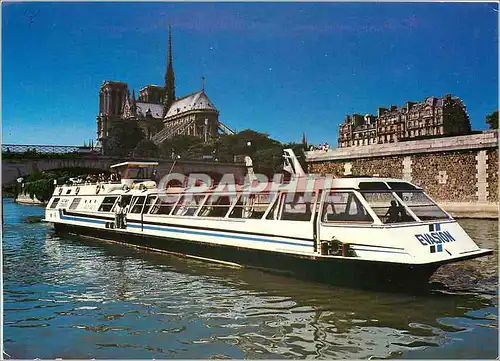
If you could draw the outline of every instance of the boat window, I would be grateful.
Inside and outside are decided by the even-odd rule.
[[[153,205],[157,200],[158,197],[155,195],[149,195],[146,201],[146,205],[143,212],[145,214],[147,214]]]
[[[347,192],[330,191],[325,198],[323,209],[322,218],[321,218],[323,222],[368,222],[372,223],[373,219],[357,197],[353,192]]]
[[[267,214],[266,219],[271,220],[278,220],[279,218],[279,210],[281,207],[281,202],[283,197],[280,196],[273,204],[271,208]]]
[[[372,182],[361,182],[358,184],[358,188],[361,190],[388,190],[389,188],[386,183],[382,182],[374,182],[370,181]]]
[[[167,215],[169,214],[176,203],[180,196],[180,195],[176,194],[175,195],[171,195],[159,197],[154,205],[150,210],[150,214],[158,214]]]
[[[60,199],[61,198],[54,198],[54,199],[51,204],[50,207],[52,209],[56,208],[57,205]]]
[[[413,184],[406,182],[387,182],[387,183],[391,189],[398,190],[417,190],[417,189]]]
[[[124,207],[131,204],[132,199],[132,195],[122,195],[121,197],[120,195],[121,205]]]
[[[75,210],[78,206],[81,200],[81,198],[75,198],[72,202],[69,208],[71,210]]]
[[[99,211],[106,212],[110,212],[113,207],[113,206],[118,198],[118,196],[113,196],[111,197],[104,197],[104,198],[98,210]]]
[[[154,168],[134,167],[128,167],[125,172],[123,178],[130,179],[151,179]]]
[[[144,196],[139,196],[138,198],[137,196],[134,204],[130,212],[131,213],[141,213],[146,197]]]
[[[269,206],[273,198],[269,193],[258,193],[254,194],[242,194],[228,217],[232,218],[257,219],[261,219]]]
[[[404,207],[394,196],[391,192],[362,192],[362,194],[373,210],[381,221],[386,224],[389,223],[393,223],[412,222],[416,220],[413,217],[407,213]]]
[[[450,217],[438,206],[422,191],[409,191],[407,192],[398,192],[396,193],[404,202],[413,213],[422,221],[429,220],[450,219]]]
[[[225,216],[229,210],[235,199],[235,197],[231,197],[226,195],[212,194],[207,200],[204,206],[203,206],[197,216],[206,217],[225,217]]]
[[[280,219],[282,220],[301,221],[310,221],[312,214],[312,207],[314,204],[315,194],[309,193],[282,193],[283,206]]]
[[[194,195],[191,194],[187,195],[183,195],[180,200],[178,204],[173,211],[173,215],[180,216],[194,216],[194,215],[204,199],[205,195]]]

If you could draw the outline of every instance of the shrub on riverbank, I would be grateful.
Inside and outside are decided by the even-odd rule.
[[[97,174],[102,173],[102,170],[83,168],[68,168],[34,173],[26,177],[22,184],[17,183],[6,186],[3,190],[4,196],[8,195],[16,197],[20,193],[27,195],[34,200],[35,196],[40,202],[47,202],[51,197],[55,188],[54,181],[55,179],[59,185],[64,184],[71,178],[81,176],[84,178],[90,174]]]

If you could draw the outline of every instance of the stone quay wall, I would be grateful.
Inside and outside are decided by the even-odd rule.
[[[448,212],[454,217],[481,218],[498,218],[498,162],[499,158],[498,147],[498,131],[487,131],[480,134],[393,143],[334,149],[327,151],[314,151],[306,152],[306,160],[309,173],[330,174],[340,177],[348,175],[359,176],[363,175],[399,178],[409,181],[421,187]]]

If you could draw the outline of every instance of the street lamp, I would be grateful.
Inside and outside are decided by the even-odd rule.
[[[176,162],[182,157],[179,155],[175,155],[172,151],[172,158],[173,162],[171,167],[168,173],[168,174],[172,174],[171,173],[173,170],[176,164]]]

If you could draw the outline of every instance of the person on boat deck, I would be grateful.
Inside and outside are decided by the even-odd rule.
[[[115,228],[122,228],[122,223],[121,219],[122,217],[122,213],[121,200],[119,200],[115,208]]]
[[[400,208],[395,200],[391,200],[391,205],[384,216],[388,218],[387,219],[386,223],[394,223],[399,221],[400,219],[399,215],[400,213]]]
[[[126,216],[129,210],[129,205],[127,204],[122,204],[121,215],[121,228],[125,228],[127,227],[127,223]]]

